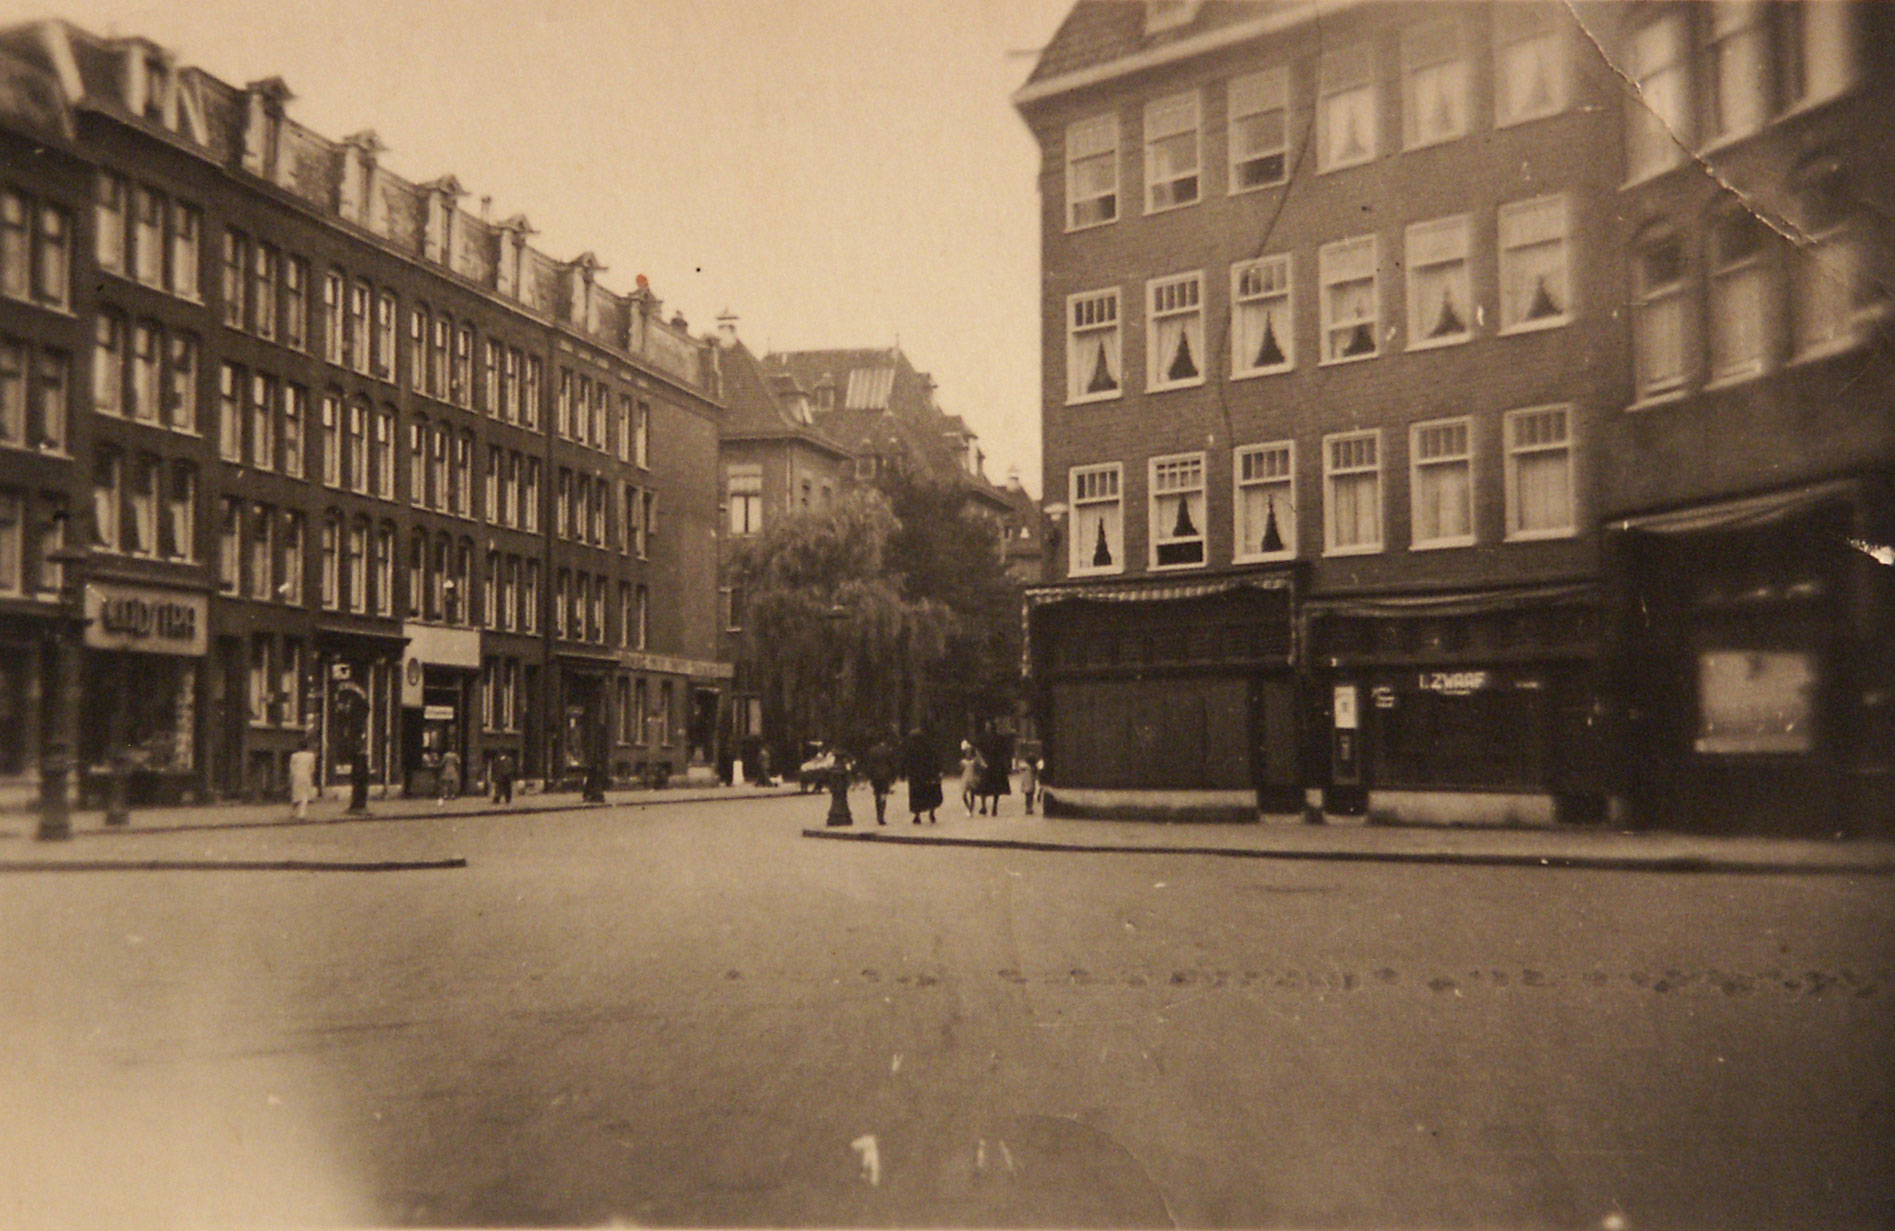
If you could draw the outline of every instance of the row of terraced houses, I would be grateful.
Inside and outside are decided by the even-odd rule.
[[[1895,122],[1895,8],[1851,3],[1085,3],[1074,7],[1013,100],[1040,147],[1044,485],[1056,534],[1047,582],[1028,591],[1031,688],[1045,738],[1049,812],[1342,814],[1514,824],[1609,819],[1641,825],[1889,830],[1895,815],[1895,400],[1888,317]]]

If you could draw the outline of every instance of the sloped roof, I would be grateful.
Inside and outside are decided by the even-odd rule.
[[[843,410],[879,410],[888,408],[895,378],[895,368],[891,366],[857,368],[849,371]]]
[[[781,402],[773,388],[784,374],[767,372],[762,363],[740,340],[718,353],[727,408],[719,430],[725,439],[781,438],[799,440],[839,457],[848,457],[849,450],[826,433],[812,426],[798,422]]]
[[[1113,0],[1079,0],[1043,51],[1027,81],[1029,85],[1199,35],[1218,28],[1300,7],[1310,7],[1306,0],[1213,0],[1197,5],[1189,20],[1148,35],[1145,29],[1145,4]]]

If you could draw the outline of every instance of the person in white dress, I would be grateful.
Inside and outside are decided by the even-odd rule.
[[[304,744],[291,754],[289,761],[289,780],[293,819],[299,820],[306,819],[308,803],[317,797],[316,780],[317,757],[314,751]]]

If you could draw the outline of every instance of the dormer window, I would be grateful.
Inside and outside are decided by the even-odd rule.
[[[1182,27],[1190,23],[1196,15],[1200,6],[1198,0],[1144,0],[1144,26],[1146,35],[1150,35]]]
[[[293,97],[284,81],[274,77],[248,84],[245,90],[245,115],[242,150],[242,167],[246,172],[274,181],[279,179],[280,139],[284,105]]]

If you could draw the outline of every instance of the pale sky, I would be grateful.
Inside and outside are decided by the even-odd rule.
[[[232,84],[281,75],[296,95],[289,114],[331,139],[372,127],[389,148],[383,163],[413,181],[456,174],[474,206],[491,195],[496,218],[523,211],[540,233],[534,243],[560,259],[591,249],[607,267],[606,285],[624,293],[639,274],[701,334],[728,307],[753,351],[895,344],[937,379],[943,409],[963,416],[980,436],[996,483],[1015,465],[1029,490],[1040,491],[1037,151],[1009,101],[1071,4],[1067,0],[68,0],[50,11],[100,34],[143,34]]]

